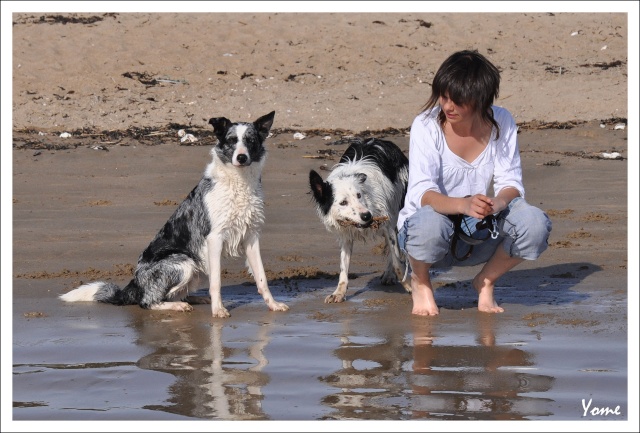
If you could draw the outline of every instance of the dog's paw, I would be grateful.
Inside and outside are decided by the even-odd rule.
[[[405,281],[400,283],[402,284],[402,285],[408,293],[411,293],[412,291],[411,285],[410,285],[409,281]]]
[[[344,302],[345,300],[345,295],[343,294],[339,294],[333,293],[325,298],[325,303],[337,303]]]
[[[193,311],[193,307],[189,304],[185,302],[171,301],[173,302],[163,302],[150,306],[150,309],[157,310],[168,310],[184,312],[189,312]]]
[[[289,308],[286,304],[274,301],[274,302],[268,304],[269,310],[272,311],[287,311],[290,309]]]
[[[212,315],[213,317],[222,318],[226,318],[230,317],[230,314],[226,308],[222,307],[223,308],[212,309]]]
[[[384,272],[382,276],[381,277],[381,284],[389,286],[394,285],[397,283],[397,278],[395,272],[391,271],[393,272]]]

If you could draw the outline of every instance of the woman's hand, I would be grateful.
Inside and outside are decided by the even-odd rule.
[[[494,210],[495,204],[494,199],[481,194],[477,194],[472,196],[466,197],[463,199],[465,200],[463,214],[479,219],[482,219],[491,214],[495,213]]]
[[[472,196],[463,197],[449,197],[435,191],[426,191],[421,198],[421,206],[429,205],[436,211],[444,215],[463,214],[476,218],[482,219],[491,214],[496,214],[505,209],[514,197],[519,197],[519,192],[514,188],[504,188],[497,196],[492,198],[482,194],[476,194]]]
[[[506,208],[511,200],[507,201],[505,197],[501,197],[499,196],[493,198],[493,209],[491,213],[495,214],[500,212]]]

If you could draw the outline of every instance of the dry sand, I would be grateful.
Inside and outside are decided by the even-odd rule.
[[[3,391],[3,432],[6,420],[183,420],[459,419],[612,420],[619,429],[637,428],[637,374],[628,370],[629,334],[637,336],[636,295],[637,245],[628,245],[629,196],[637,194],[636,173],[637,137],[628,147],[629,118],[628,76],[631,65],[629,42],[637,32],[626,13],[434,13],[312,14],[268,13],[220,14],[35,13],[12,9],[12,122],[3,122],[3,161],[12,160],[12,204],[3,190],[3,286],[3,318],[13,317],[13,347],[3,329],[3,375],[12,362],[13,410]],[[339,255],[336,239],[324,230],[310,202],[307,181],[309,169],[327,170],[336,162],[348,136],[375,136],[392,140],[407,151],[409,125],[428,96],[430,79],[448,54],[462,48],[476,48],[501,68],[503,80],[498,104],[508,108],[521,126],[520,141],[528,200],[548,212],[554,224],[549,250],[536,262],[524,264],[502,279],[495,295],[507,312],[489,318],[477,312],[469,284],[474,268],[438,273],[436,279],[440,318],[413,319],[409,294],[378,284],[384,261],[378,244],[357,245],[351,271],[354,275],[346,303],[328,306],[322,301],[336,283]],[[277,111],[263,181],[268,209],[261,251],[274,295],[291,305],[288,313],[268,313],[239,260],[224,262],[223,299],[233,317],[212,320],[205,305],[188,315],[100,305],[64,305],[55,297],[82,282],[100,278],[126,284],[139,253],[199,179],[214,141],[206,121],[214,115],[249,121],[272,110]],[[621,406],[621,415],[583,417],[581,398],[608,407]],[[12,209],[13,250],[6,250],[6,204]],[[196,143],[182,144],[176,133],[181,127],[199,139]],[[10,128],[13,151],[4,138]],[[307,135],[302,141],[293,138],[294,131]],[[3,28],[9,24],[3,1]],[[425,429],[408,422],[402,429]],[[3,95],[7,86],[3,60]]]

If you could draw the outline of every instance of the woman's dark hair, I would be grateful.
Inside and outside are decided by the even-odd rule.
[[[489,60],[475,50],[463,50],[453,54],[442,63],[435,76],[432,83],[432,92],[430,98],[422,108],[421,112],[426,112],[437,105],[440,97],[447,95],[457,106],[469,105],[474,111],[479,112],[483,121],[494,126],[496,130],[496,140],[500,133],[499,126],[493,116],[492,104],[499,94],[500,72]],[[442,110],[437,117],[439,122],[442,127],[447,119]]]

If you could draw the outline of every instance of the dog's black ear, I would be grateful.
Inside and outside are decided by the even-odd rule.
[[[367,177],[367,175],[363,173],[357,173],[356,176],[359,183],[364,183],[366,181]]]
[[[320,210],[326,215],[329,211],[333,203],[333,189],[330,183],[324,182],[321,176],[313,170],[311,170],[309,176],[310,188],[314,199]]]
[[[323,188],[324,182],[321,176],[314,170],[310,170],[309,176],[310,188],[314,198],[320,204],[323,200]]]
[[[222,141],[226,135],[226,133],[232,124],[230,120],[224,117],[220,117],[216,118],[210,118],[208,123],[212,125],[214,132],[220,141]]]
[[[273,111],[261,117],[254,122],[254,126],[255,126],[259,134],[260,138],[264,141],[267,137],[274,121],[275,111]]]

